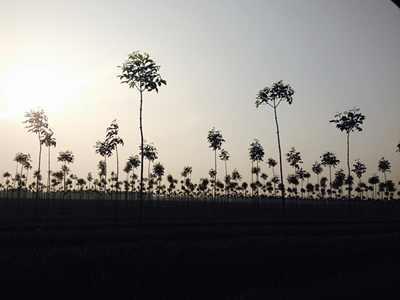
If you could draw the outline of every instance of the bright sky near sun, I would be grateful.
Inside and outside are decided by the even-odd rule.
[[[278,160],[276,132],[272,109],[266,105],[255,109],[254,101],[258,91],[282,79],[295,90],[293,104],[281,103],[278,109],[283,153],[287,153],[293,145],[301,154],[304,163],[300,166],[311,172],[311,166],[326,150],[336,153],[341,162],[337,169],[346,167],[346,136],[330,122],[336,112],[358,107],[366,117],[362,131],[351,134],[351,164],[358,158],[367,166],[364,182],[377,170],[378,161],[383,156],[390,161],[392,169],[388,177],[397,183],[400,179],[400,154],[395,152],[400,136],[400,9],[388,0],[323,1],[319,0],[247,1],[171,1],[100,0],[38,1],[16,0],[0,2],[0,138],[0,172],[15,172],[14,156],[17,152],[30,153],[37,170],[38,138],[24,128],[24,112],[39,105],[45,109],[58,146],[52,149],[52,170],[58,170],[61,164],[56,161],[58,151],[72,150],[76,160],[70,167],[73,173],[85,179],[89,171],[97,175],[97,164],[101,157],[95,154],[93,146],[97,140],[105,140],[105,129],[116,119],[125,145],[120,148],[120,171],[129,155],[138,153],[139,139],[139,92],[119,83],[119,67],[133,51],[147,52],[161,68],[159,73],[168,82],[158,92],[144,93],[144,133],[146,141],[153,142],[159,152],[159,161],[164,165],[166,174],[179,178],[184,165],[193,166],[192,180],[197,183],[200,177],[206,177],[214,164],[214,154],[207,141],[207,133],[214,127],[221,132],[226,142],[221,146],[231,154],[227,172],[237,168],[247,182],[251,182],[248,149],[254,138],[259,139],[266,152],[264,162],[269,156]],[[109,172],[116,169],[115,155],[109,160]],[[47,168],[47,151],[43,151],[42,168]],[[218,162],[219,179],[223,177],[224,165]],[[294,171],[284,162],[285,177]],[[266,164],[261,164],[262,172],[272,175]],[[311,183],[317,179],[312,172]],[[322,175],[329,176],[326,169]]]

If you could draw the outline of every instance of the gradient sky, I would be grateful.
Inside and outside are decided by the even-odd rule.
[[[37,137],[25,129],[23,113],[9,114],[5,90],[11,77],[26,68],[35,67],[46,68],[62,76],[68,81],[86,83],[71,94],[67,101],[47,113],[58,144],[52,151],[52,170],[59,170],[60,164],[55,161],[58,151],[72,150],[76,161],[70,168],[75,175],[85,178],[89,171],[97,175],[97,166],[100,156],[93,153],[96,140],[104,140],[106,127],[116,118],[120,126],[120,134],[126,145],[120,149],[121,170],[128,156],[137,153],[140,141],[139,128],[139,92],[119,83],[119,67],[133,51],[147,52],[161,68],[160,73],[167,82],[158,92],[144,93],[144,135],[159,151],[159,160],[165,167],[165,172],[177,178],[185,165],[193,166],[192,179],[197,183],[214,165],[214,154],[207,141],[207,133],[214,127],[221,132],[226,141],[223,146],[231,155],[227,172],[237,168],[246,181],[250,181],[249,145],[255,138],[259,139],[266,153],[264,161],[269,157],[279,160],[272,108],[265,106],[255,109],[254,102],[258,91],[282,79],[295,90],[293,105],[282,103],[278,109],[283,154],[293,146],[301,153],[304,169],[311,171],[311,166],[326,150],[336,153],[341,162],[338,168],[346,168],[346,136],[328,121],[337,113],[357,106],[366,117],[362,132],[351,134],[351,164],[358,158],[367,166],[364,182],[377,170],[378,161],[383,156],[391,162],[392,171],[387,177],[397,183],[400,179],[400,156],[395,151],[400,138],[400,11],[391,1],[375,0],[328,1],[313,0],[297,1],[145,1],[121,0],[37,1],[16,0],[0,2],[0,135],[1,139],[0,172],[16,172],[13,158],[17,152],[30,153],[37,169],[38,144]],[[20,89],[29,89],[30,78],[20,78]],[[116,169],[115,155],[109,159],[109,172]],[[294,171],[284,162],[285,177]],[[54,101],[63,98],[63,90],[54,94]],[[264,162],[261,169],[271,176],[271,171]],[[218,178],[222,179],[223,165],[220,161]],[[45,151],[42,167],[46,169],[47,155]],[[26,106],[25,111],[36,106],[33,98],[31,107]],[[313,173],[311,183],[317,179]],[[322,175],[329,176],[326,169]]]

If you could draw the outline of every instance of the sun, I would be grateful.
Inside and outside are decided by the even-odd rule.
[[[41,67],[31,67],[19,71],[10,78],[6,86],[5,93],[7,103],[11,112],[22,112],[39,107],[43,108],[47,112],[54,110],[54,109],[69,100],[71,93],[84,84],[82,81],[68,81],[58,73],[49,69]]]

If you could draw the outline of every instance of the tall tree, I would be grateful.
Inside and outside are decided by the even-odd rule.
[[[378,165],[378,170],[384,174],[385,182],[387,181],[386,177],[386,173],[389,172],[390,172],[391,166],[389,161],[383,157],[379,160]]]
[[[288,281],[288,271],[287,248],[286,219],[285,206],[285,201],[284,180],[283,173],[282,158],[279,127],[277,113],[277,108],[282,101],[286,101],[290,105],[292,104],[294,91],[289,84],[285,85],[282,80],[280,80],[272,85],[272,87],[266,87],[257,94],[256,99],[255,105],[257,107],[263,104],[267,105],[273,108],[274,112],[275,121],[276,125],[278,145],[281,183],[280,187],[281,191],[283,214],[284,240],[285,264],[286,276],[286,281]]]
[[[118,76],[122,83],[128,84],[130,88],[136,88],[139,92],[140,96],[139,119],[139,127],[141,139],[141,149],[144,149],[144,138],[142,122],[143,92],[147,91],[150,92],[154,90],[158,93],[158,88],[162,85],[166,85],[166,81],[162,79],[159,73],[160,66],[157,66],[147,53],[142,54],[137,51],[128,55],[128,59],[124,62],[122,66],[118,66],[122,70],[122,74]],[[144,150],[141,153],[141,166],[140,187],[139,200],[140,198],[139,219],[139,241],[138,246],[139,248],[138,255],[140,255],[141,244],[142,222],[143,173]],[[139,281],[136,282],[138,290]],[[139,273],[139,265],[137,271]]]
[[[335,172],[335,178],[333,182],[333,184],[334,188],[338,189],[339,193],[342,194],[343,194],[342,190],[341,189],[345,183],[346,176],[343,170],[344,169],[340,169]]]
[[[368,179],[368,183],[372,185],[373,185],[374,189],[374,201],[376,198],[376,185],[380,183],[380,180],[378,175],[374,174]]]
[[[64,193],[63,198],[65,198],[66,188],[66,176],[69,169],[66,165],[74,162],[74,156],[72,152],[73,151],[68,150],[66,151],[60,151],[58,157],[57,156],[57,161],[64,163],[63,167],[64,181]]]
[[[45,133],[48,127],[48,118],[43,109],[39,107],[35,110],[30,109],[28,113],[27,111],[24,116],[27,119],[21,123],[28,124],[24,127],[28,129],[28,132],[31,132],[37,135],[39,143],[39,151],[38,168],[37,173],[38,171],[38,175],[36,178],[36,189],[35,204],[33,224],[33,237],[34,239],[37,207],[39,195],[39,181],[41,177],[40,174],[41,168],[41,157],[42,145],[41,141],[42,137]]]
[[[118,149],[118,145],[124,146],[124,143],[122,139],[119,135],[119,126],[116,121],[116,119],[114,119],[110,126],[106,128],[106,142],[107,142],[109,146],[111,151],[115,150],[116,152],[117,165],[116,176],[116,201],[117,199],[119,180],[119,166]]]
[[[213,197],[215,197],[215,188],[217,173],[217,150],[221,150],[222,143],[225,142],[220,131],[215,130],[215,126],[208,132],[207,139],[210,144],[209,148],[213,148],[215,155],[215,166],[214,171],[215,173],[213,185]]]
[[[340,161],[336,156],[334,153],[328,151],[324,153],[323,154],[320,158],[321,158],[321,162],[324,167],[328,166],[329,167],[330,191],[331,197],[332,195],[332,178],[331,169],[332,167],[336,168],[336,167],[340,162]]]
[[[112,154],[112,150],[107,140],[103,142],[102,143],[99,139],[95,144],[94,149],[95,147],[95,153],[98,154],[104,158],[104,165],[105,165],[103,169],[105,171],[104,175],[105,179],[104,189],[104,193],[106,193],[107,187],[107,157],[110,157]]]
[[[268,158],[267,162],[265,163],[267,163],[269,168],[272,168],[273,176],[273,178],[275,178],[274,168],[277,164],[277,161],[271,157],[269,158]],[[275,179],[273,182],[274,188],[274,192],[276,196],[276,186]]]
[[[339,112],[334,115],[335,119],[330,120],[330,123],[335,123],[337,128],[341,131],[346,133],[347,139],[347,161],[348,177],[350,178],[351,175],[350,170],[350,133],[356,131],[362,131],[361,125],[362,125],[366,117],[361,113],[359,108],[354,108],[344,112]],[[348,195],[349,201],[351,198],[351,190],[350,179],[348,182]]]
[[[158,190],[160,194],[160,189],[162,178],[164,175],[164,170],[165,170],[163,165],[159,162],[155,164],[154,164],[153,168],[153,172],[157,178],[158,184]]]
[[[151,163],[154,162],[158,157],[158,151],[155,146],[151,143],[147,144],[144,140],[145,144],[144,145],[144,151],[142,151],[143,147],[139,146],[140,154],[144,153],[143,154],[144,158],[148,160],[149,161],[148,172],[148,180],[149,180],[151,176],[150,177]]]
[[[52,147],[56,147],[56,143],[57,145],[55,138],[53,137],[54,133],[51,129],[48,129],[45,133],[41,141],[41,143],[47,147],[48,149],[48,195],[50,192],[51,186],[51,182],[50,178],[51,176],[50,171],[51,173],[50,156],[50,148]]]
[[[228,151],[224,150],[226,149],[221,149],[221,153],[220,153],[219,157],[221,161],[224,161],[225,165],[225,172],[226,172],[225,176],[227,176],[228,175],[227,170],[227,161],[229,161],[230,156],[228,152]]]
[[[367,168],[366,168],[365,164],[361,163],[360,159],[356,159],[355,163],[352,170],[356,175],[359,180],[359,185],[361,185],[361,179],[362,175],[366,172]],[[361,198],[362,196],[362,190],[361,192]]]
[[[252,168],[252,174],[256,174],[257,195],[258,196],[259,195],[258,188],[260,168],[259,167],[259,162],[263,161],[263,158],[265,153],[263,148],[258,139],[254,139],[252,143],[250,144],[249,153],[250,160],[253,162],[256,162],[256,166],[254,170],[254,168]]]

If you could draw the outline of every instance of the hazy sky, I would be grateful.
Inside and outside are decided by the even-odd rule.
[[[214,154],[207,141],[207,133],[214,127],[221,132],[226,141],[223,146],[231,155],[227,172],[237,168],[246,181],[250,181],[249,145],[255,138],[259,139],[266,153],[264,161],[269,157],[278,158],[275,126],[272,109],[266,105],[256,109],[254,103],[258,91],[282,79],[295,90],[293,105],[282,102],[278,109],[283,153],[287,153],[293,145],[301,153],[304,169],[311,171],[311,166],[326,150],[336,153],[341,162],[338,168],[346,168],[346,136],[329,122],[337,112],[359,107],[366,118],[362,131],[351,134],[351,164],[358,158],[367,166],[364,182],[377,170],[378,160],[383,156],[391,162],[392,171],[387,178],[400,181],[400,154],[395,152],[400,136],[400,9],[388,0],[322,1],[318,0],[290,1],[148,1],[120,0],[39,1],[16,0],[0,2],[0,135],[1,139],[0,172],[16,172],[13,158],[17,152],[30,153],[36,170],[38,159],[38,138],[23,127],[24,112],[36,106],[38,98],[49,97],[54,100],[55,108],[47,112],[58,146],[52,149],[52,170],[59,170],[60,164],[55,161],[58,151],[72,150],[75,156],[75,163],[69,167],[74,174],[85,178],[89,171],[97,175],[97,164],[101,157],[93,153],[96,140],[104,140],[106,127],[116,118],[120,126],[120,134],[126,145],[120,149],[121,170],[128,156],[137,153],[140,141],[139,128],[139,92],[119,83],[119,67],[133,51],[147,52],[161,68],[159,73],[168,82],[158,92],[144,93],[144,135],[159,151],[159,160],[165,167],[165,172],[179,178],[184,165],[193,166],[192,179],[196,182],[214,166]],[[19,112],[9,113],[13,106],[7,102],[14,95],[20,95]],[[36,89],[43,77],[50,93]],[[109,159],[109,172],[116,169],[115,155]],[[32,75],[32,68],[54,72],[49,76],[42,72]],[[285,177],[294,171],[284,162]],[[260,167],[271,176],[271,171],[264,162]],[[47,151],[42,156],[43,167],[46,171]],[[219,162],[219,179],[223,177],[223,163]],[[329,176],[326,169],[322,175]]]

